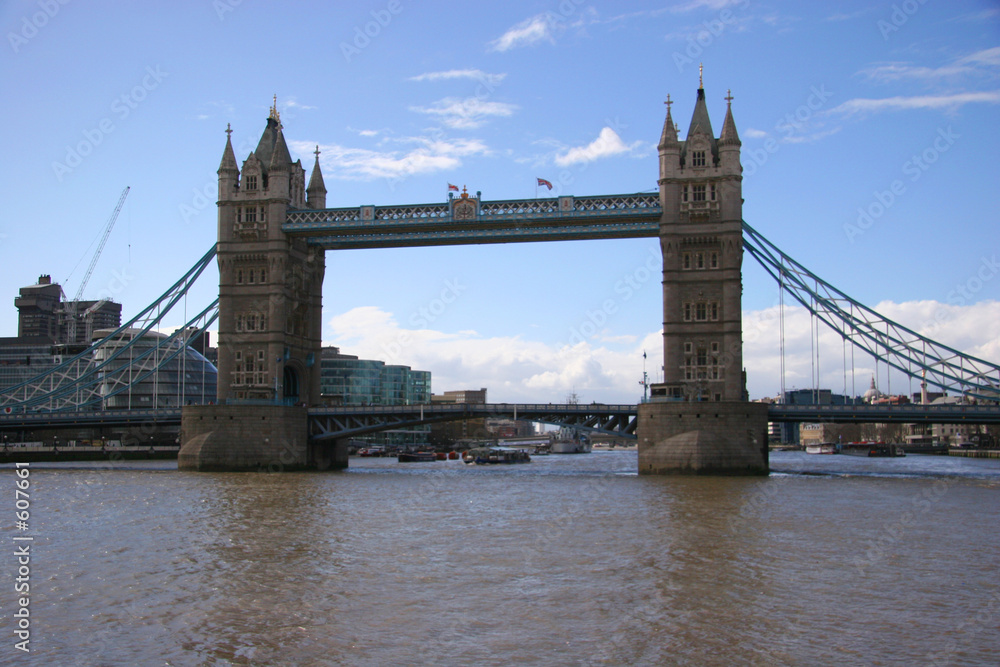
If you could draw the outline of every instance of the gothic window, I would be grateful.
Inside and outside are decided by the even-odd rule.
[[[255,223],[257,219],[257,211],[256,207],[246,207],[245,212],[245,222],[250,223]]]
[[[683,270],[691,270],[691,253],[683,253]]]
[[[707,319],[706,312],[706,303],[697,303],[696,306],[696,312],[695,319],[698,321],[704,321]]]
[[[259,210],[259,220],[262,222],[266,222],[267,218],[266,213],[266,207],[260,205]]]
[[[711,201],[715,201],[716,199],[716,187],[715,183],[711,183],[713,184],[710,184],[710,197]]]
[[[710,305],[710,320],[714,321],[718,320],[718,303],[713,301]]]
[[[261,283],[265,283],[266,281],[266,269],[261,268],[263,269],[260,269],[260,279],[259,279]]]
[[[237,284],[242,284],[244,279],[243,273],[243,269],[239,268],[241,269],[237,269],[236,274],[236,280]]]
[[[692,343],[690,342],[685,342],[684,345],[684,350],[685,354],[690,354],[692,351]]]
[[[697,366],[707,366],[708,361],[707,352],[705,348],[698,348],[697,352],[696,363]]]
[[[248,283],[250,284],[254,284],[255,280],[255,270],[253,269],[249,269],[248,274]]]
[[[704,257],[704,253],[698,252],[700,253],[696,253],[696,269],[705,269]]]
[[[686,203],[687,201],[688,203],[688,186],[684,185],[682,189],[682,201]]]
[[[247,175],[247,190],[257,190],[257,175]]]
[[[695,202],[704,202],[706,199],[706,187],[703,183],[699,185],[692,185],[692,200]]]
[[[691,321],[691,303],[684,303],[684,321]]]
[[[706,163],[706,155],[705,151],[692,151],[692,167],[704,167]]]
[[[710,267],[714,269],[718,267],[718,253],[713,251],[710,255]]]
[[[711,347],[713,354],[717,354],[719,351],[719,343],[714,341],[711,345]]]

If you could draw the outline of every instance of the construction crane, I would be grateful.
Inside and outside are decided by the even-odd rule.
[[[73,345],[76,341],[77,327],[77,314],[76,309],[103,249],[108,239],[131,187],[127,186],[123,191],[114,210],[107,223],[99,244],[73,300],[67,304],[65,309],[67,326],[67,342]],[[94,312],[106,303],[106,299],[98,302],[84,313],[85,319],[92,320]],[[87,336],[89,345],[90,327],[88,327]]]

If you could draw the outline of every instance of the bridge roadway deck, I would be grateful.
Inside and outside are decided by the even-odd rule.
[[[403,428],[440,422],[495,417],[501,417],[583,428],[630,438],[635,438],[637,406],[630,404],[607,405],[603,404],[481,404],[465,403],[400,406],[339,407],[310,409],[310,436],[315,439],[355,437],[383,430]]]
[[[490,417],[504,417],[584,428],[625,437],[634,437],[638,406],[630,404],[432,404],[426,405],[317,407],[309,409],[310,435],[319,439],[352,437],[384,430],[439,422]],[[771,404],[768,410],[769,420],[775,422],[901,423],[946,424],[1000,424],[1000,405],[906,405],[884,406],[860,405],[791,405]],[[181,408],[93,411],[67,411],[0,414],[0,432],[24,429],[112,426],[133,426],[142,424],[181,425]],[[711,402],[702,404],[707,415],[711,413]]]
[[[768,411],[769,420],[775,422],[904,423],[945,424],[1000,424],[1000,405],[925,405],[915,404],[893,405],[796,405],[771,404]]]
[[[658,236],[661,211],[658,194],[643,194],[498,201],[465,200],[476,203],[474,212],[465,216],[453,216],[452,207],[459,199],[440,204],[392,206],[367,206],[334,209],[289,211],[282,229],[287,235],[308,237],[308,243],[329,249],[372,248],[624,238],[650,238]]]

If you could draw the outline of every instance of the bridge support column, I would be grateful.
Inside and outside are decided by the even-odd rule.
[[[745,402],[693,402],[672,401],[644,403],[638,407],[638,474],[766,475],[769,471],[768,454],[768,422],[767,405]]]
[[[270,405],[197,405],[184,407],[182,411],[181,438],[182,446],[178,456],[178,467],[182,470],[213,471],[251,471],[270,472],[329,468],[334,456],[318,456],[309,446],[307,409],[303,407]],[[329,459],[325,468],[317,466],[318,459]]]
[[[309,448],[309,459],[313,468],[323,471],[344,469],[348,468],[348,453],[349,439],[344,439],[334,440],[310,441]]]

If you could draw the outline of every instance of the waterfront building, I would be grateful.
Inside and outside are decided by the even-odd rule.
[[[204,356],[188,345],[182,351],[179,338],[169,342],[167,335],[152,331],[140,336],[141,330],[127,329],[94,351],[93,365],[111,359],[102,372],[104,379],[101,384],[101,394],[107,397],[103,400],[103,409],[141,409],[178,407],[185,405],[210,403],[215,401],[217,389],[217,370]],[[132,380],[123,391],[118,391],[120,370],[129,374]],[[102,338],[111,335],[113,330],[95,331],[95,337]],[[123,351],[135,339],[135,344]]]
[[[789,405],[845,405],[862,402],[860,398],[854,398],[834,393],[828,389],[796,389],[787,391],[783,395],[778,397],[777,402]],[[801,425],[796,422],[776,424],[769,424],[769,433],[777,425],[781,444],[802,444]]]
[[[382,361],[361,359],[353,355],[342,354],[337,346],[324,347],[321,354],[320,385],[321,397],[324,403],[349,406],[386,405],[408,405],[427,404],[431,402],[431,372],[414,370],[407,366],[386,364]],[[381,433],[364,439],[372,444],[409,447],[427,444],[431,426],[419,426]]]
[[[483,418],[471,419],[434,424],[432,430],[432,440],[437,444],[450,445],[458,441],[477,440],[491,438],[492,434],[487,427],[487,419]],[[478,390],[458,390],[446,391],[439,395],[431,395],[431,402],[437,404],[485,404],[487,400],[487,388],[482,388]]]

